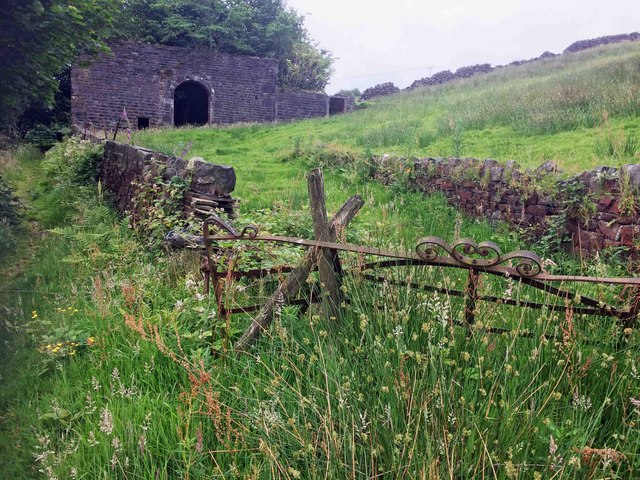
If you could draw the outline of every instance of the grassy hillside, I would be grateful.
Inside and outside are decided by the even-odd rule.
[[[527,167],[535,167],[551,158],[570,174],[600,165],[615,165],[640,161],[640,41],[607,46],[515,67],[508,67],[488,74],[435,87],[422,88],[372,101],[365,110],[346,115],[276,126],[258,125],[220,129],[188,129],[145,132],[136,135],[136,141],[148,146],[170,152],[188,141],[193,141],[193,153],[214,162],[230,164],[237,168],[240,179],[286,181],[277,163],[295,151],[306,151],[320,145],[328,145],[327,149],[347,150],[359,155],[389,153],[407,156],[467,156],[505,160],[513,159]]]

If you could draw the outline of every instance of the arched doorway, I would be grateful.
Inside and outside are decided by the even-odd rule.
[[[197,82],[189,80],[182,83],[175,89],[174,96],[174,125],[178,127],[189,124],[192,125],[206,125],[209,121],[209,93],[206,88]]]

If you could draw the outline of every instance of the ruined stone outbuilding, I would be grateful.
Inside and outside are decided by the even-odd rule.
[[[273,59],[224,54],[209,51],[154,45],[130,41],[124,41],[111,44],[111,51],[92,58],[84,58],[72,67],[72,121],[75,126],[113,129],[125,109],[132,128],[168,126],[229,124],[244,122],[263,122],[286,121],[324,116],[349,111],[350,103],[341,97],[330,97],[323,93],[280,89],[278,85],[278,61]]]

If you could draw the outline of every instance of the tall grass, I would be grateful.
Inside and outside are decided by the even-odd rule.
[[[178,145],[194,140],[193,152],[212,161],[224,161],[240,168],[245,163],[280,158],[283,150],[331,143],[353,148],[361,154],[388,153],[409,156],[471,156],[480,158],[491,157],[504,161],[513,159],[527,167],[536,167],[548,159],[554,160],[566,171],[572,173],[591,168],[603,163],[616,164],[638,162],[638,151],[628,151],[621,157],[612,157],[599,147],[603,117],[607,114],[610,128],[621,132],[637,143],[640,133],[640,41],[607,46],[518,66],[502,68],[491,73],[438,86],[421,88],[375,100],[365,109],[346,115],[276,126],[250,126],[219,129],[182,129],[175,131],[149,131],[138,134],[137,142],[172,153]]]
[[[633,478],[639,468],[640,345],[637,331],[620,332],[609,318],[575,316],[572,306],[510,280],[482,281],[481,294],[505,294],[516,300],[547,300],[557,308],[537,311],[492,304],[478,305],[477,321],[470,329],[462,328],[463,306],[461,299],[423,290],[418,285],[436,285],[445,289],[464,287],[465,274],[440,268],[400,268],[385,272],[390,281],[373,285],[358,273],[359,257],[343,255],[346,270],[344,316],[339,322],[325,321],[313,305],[307,312],[287,305],[278,310],[272,330],[246,355],[227,348],[248,324],[251,315],[220,319],[215,299],[203,295],[198,254],[150,251],[109,207],[96,188],[85,187],[60,218],[70,218],[46,234],[22,276],[0,291],[11,341],[4,344],[0,451],[5,475],[16,478],[478,478]],[[419,233],[487,238],[493,233],[489,225],[462,219],[438,197],[426,203],[398,188],[386,197],[375,185],[357,184],[366,200],[363,223],[356,223],[348,235],[351,241],[408,248]],[[311,227],[301,201],[243,213],[238,222],[256,221],[272,233],[305,234]],[[290,249],[238,246],[232,251],[238,267],[252,268],[294,261],[299,254]],[[278,280],[269,278],[231,283],[224,296],[228,308],[263,301]],[[302,295],[310,295],[318,281],[314,274]],[[344,185],[351,172],[331,175]],[[488,333],[491,329],[508,328],[514,332]],[[348,193],[333,191],[333,202]],[[409,281],[417,285],[403,288],[397,281]],[[53,219],[46,211],[33,212]],[[52,203],[40,208],[61,208]]]

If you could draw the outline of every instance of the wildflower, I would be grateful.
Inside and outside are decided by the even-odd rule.
[[[384,393],[388,393],[389,391],[389,387],[387,386],[382,386],[381,388],[381,392]]]
[[[468,352],[464,351],[463,353],[462,351],[461,358],[464,359],[462,360],[466,362],[470,361],[471,356]]]
[[[573,398],[573,406],[586,412],[592,407],[592,403],[589,397],[584,395],[579,395],[576,389]]]
[[[557,401],[559,401],[562,397],[562,393],[560,392],[555,392],[553,395],[554,399]]]

